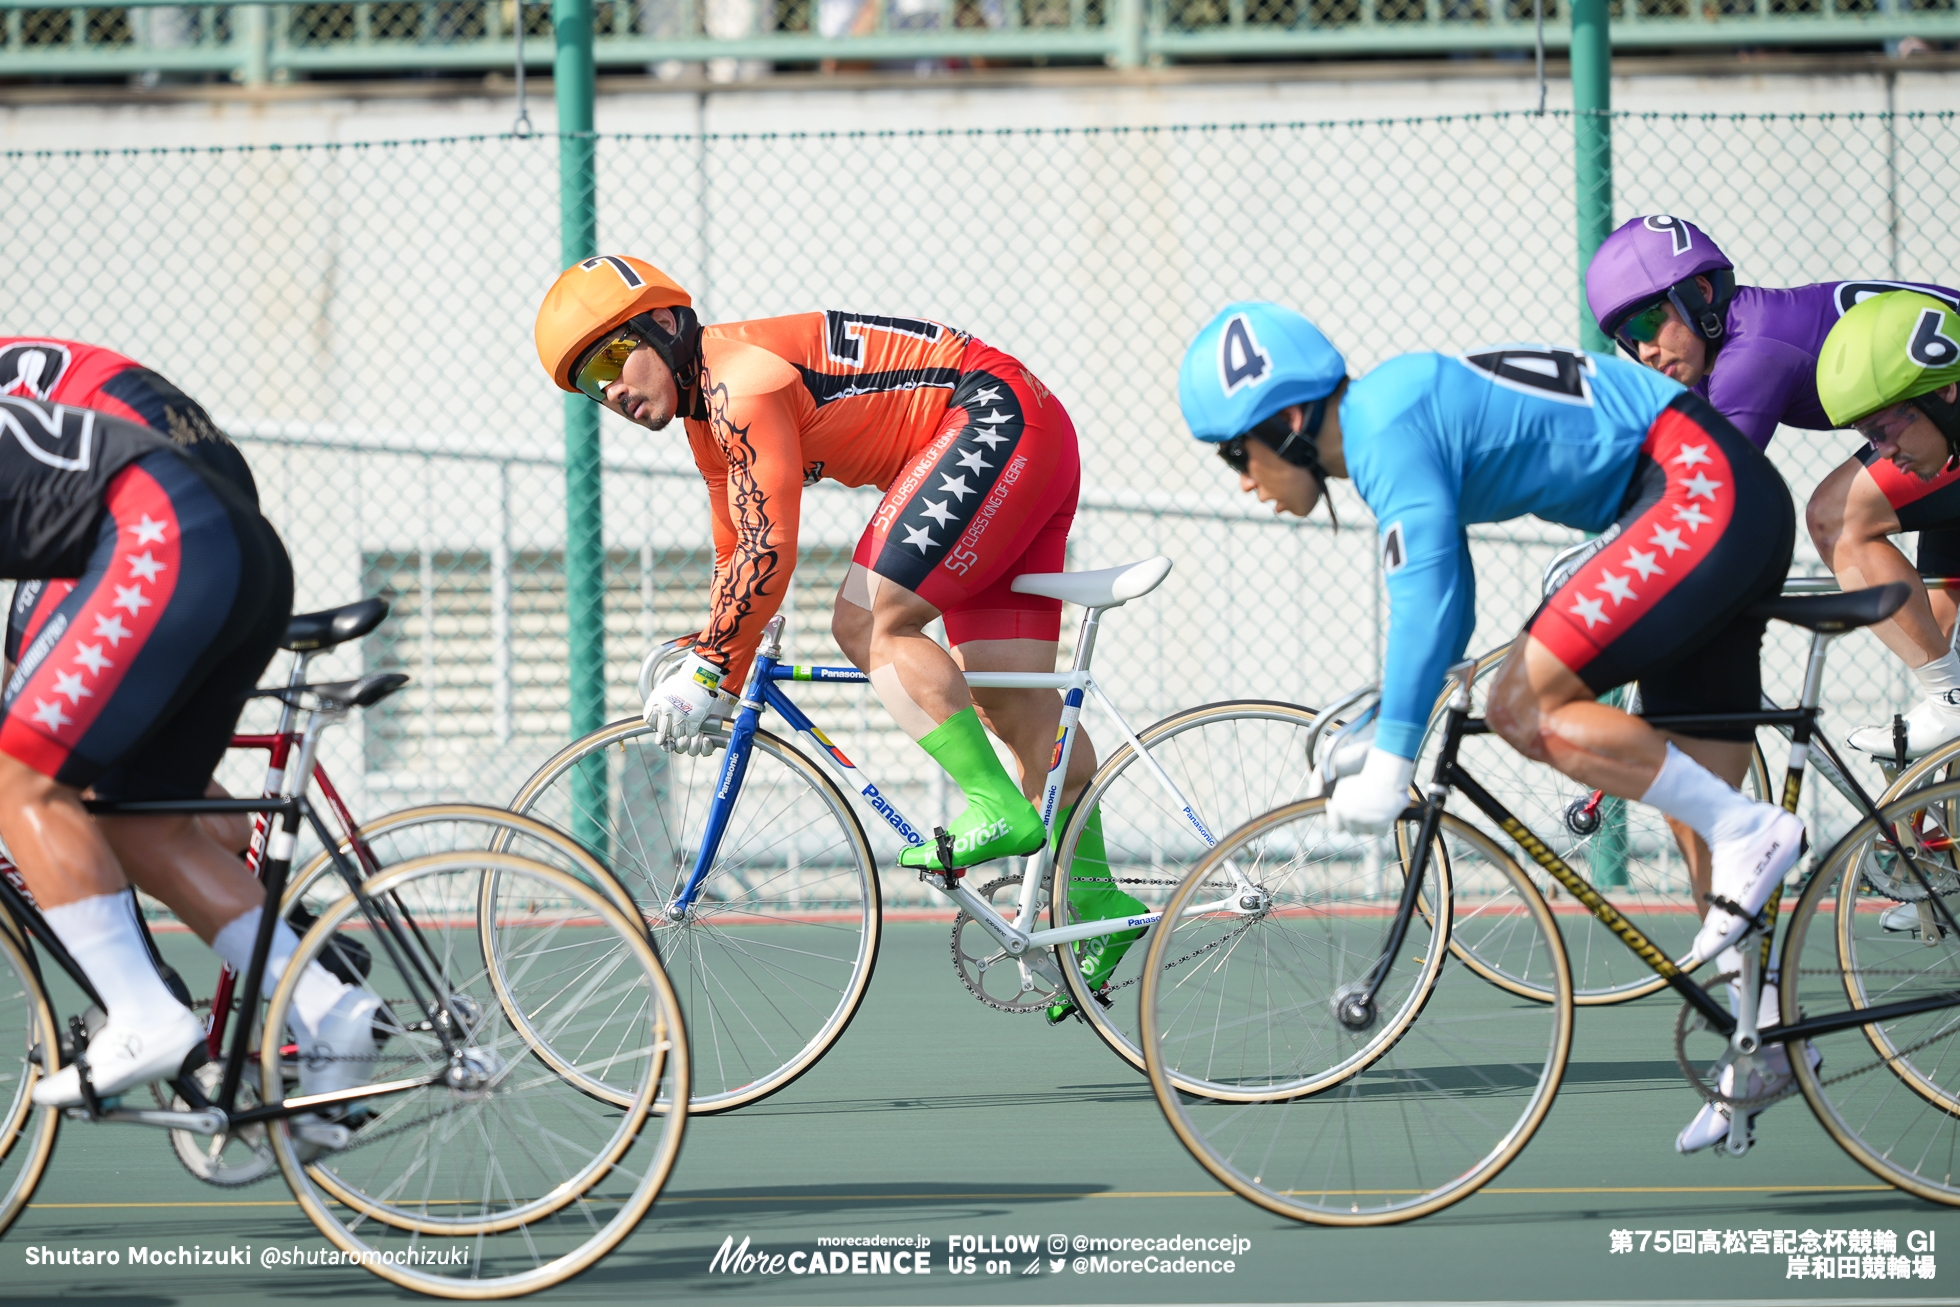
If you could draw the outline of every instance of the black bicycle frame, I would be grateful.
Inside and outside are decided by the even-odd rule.
[[[1733,1015],[1647,938],[1597,890],[1462,768],[1457,758],[1463,738],[1491,733],[1487,722],[1454,705],[1448,711],[1442,744],[1425,803],[1404,812],[1403,820],[1419,820],[1421,833],[1403,895],[1379,959],[1368,977],[1365,999],[1372,1006],[1402,945],[1416,905],[1443,806],[1450,790],[1459,790],[1529,856],[1705,1018],[1710,1028],[1727,1038],[1737,1026]],[[1809,746],[1816,743],[1849,781],[1849,773],[1831,745],[1814,732],[1819,709],[1799,708],[1718,714],[1643,716],[1643,720],[1658,728],[1688,733],[1709,728],[1771,726],[1788,729],[1794,747],[1780,806],[1795,813]],[[1758,1032],[1763,1042],[1784,1043],[1960,1004],[1960,990],[1771,1026]],[[1879,829],[1935,904],[1947,927],[1960,935],[1951,912],[1933,891],[1914,859],[1882,823]],[[1763,909],[1766,951],[1770,947],[1782,893],[1779,886]],[[1876,804],[1852,781],[1867,817],[1877,820]]]
[[[307,822],[331,857],[337,872],[355,894],[363,916],[411,991],[411,999],[422,1008],[447,1056],[456,1054],[451,1027],[437,998],[443,992],[426,970],[418,950],[402,947],[401,931],[420,936],[414,922],[381,901],[359,893],[361,879],[305,796],[115,802],[89,799],[83,804],[92,814],[113,816],[266,813],[278,818],[279,839],[268,838],[268,849],[283,843],[288,855],[264,858],[261,877],[269,910],[263,913],[237,1000],[243,1013],[257,1010],[264,974],[291,865],[290,853],[302,822]],[[233,1041],[226,1054],[217,1098],[207,1097],[191,1075],[172,1082],[180,1095],[196,1110],[218,1107],[232,1126],[284,1118],[323,1107],[439,1083],[440,1074],[234,1110],[248,1057],[253,1021],[239,1021]],[[0,906],[97,1005],[102,1001],[75,958],[63,947],[36,906],[5,877],[0,877]],[[42,1060],[51,1074],[54,1050],[46,1050]],[[32,948],[26,950],[30,965],[42,979]],[[431,997],[414,993],[419,981]]]

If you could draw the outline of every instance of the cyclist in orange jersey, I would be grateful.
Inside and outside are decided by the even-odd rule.
[[[1081,475],[1075,432],[1061,402],[1018,361],[961,331],[929,320],[829,311],[709,326],[699,324],[686,291],[640,259],[602,255],[565,270],[546,297],[536,325],[540,359],[561,389],[585,393],[631,422],[658,432],[678,416],[709,493],[717,555],[709,618],[684,666],[654,688],[645,715],[669,749],[706,752],[700,729],[710,715],[731,713],[764,623],[777,612],[793,569],[802,489],[821,480],[885,489],[835,601],[832,633],[902,728],[959,782],[970,804],[948,827],[957,867],[1039,850],[1043,824],[1028,797],[1042,782],[1061,711],[1054,690],[968,689],[961,670],[1051,671],[1057,654],[1060,601],[1012,591],[1015,576],[1061,570]],[[1107,889],[1071,894],[1079,909],[1109,916],[1142,910],[1129,896]],[[1094,771],[1095,755],[1085,736],[1074,750],[1062,800],[1070,803]],[[1018,784],[1006,775],[982,729],[982,722],[1010,747],[1022,773]],[[1092,980],[1108,972],[1127,939],[1090,950]],[[938,852],[929,844],[904,851],[902,865],[939,870]],[[951,654],[923,630],[943,616]]]

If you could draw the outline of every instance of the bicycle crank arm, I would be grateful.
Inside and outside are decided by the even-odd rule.
[[[217,1108],[181,1112],[155,1109],[108,1109],[92,1117],[84,1106],[64,1109],[63,1116],[71,1120],[93,1120],[98,1122],[131,1124],[186,1131],[205,1136],[215,1136],[226,1132],[228,1124],[226,1114]]]
[[[1011,957],[1023,958],[1028,954],[1030,945],[1029,936],[1001,918],[986,901],[975,894],[962,879],[950,890],[941,890],[955,900],[975,922],[988,932]]]
[[[309,1096],[288,1098],[280,1103],[250,1108],[236,1113],[231,1119],[235,1125],[254,1124],[270,1120],[282,1119],[328,1107],[445,1084],[446,1074],[436,1074],[363,1086],[353,1089]]]

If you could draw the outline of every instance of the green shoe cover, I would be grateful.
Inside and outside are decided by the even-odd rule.
[[[1089,814],[1070,866],[1069,901],[1075,921],[1086,921],[1140,915],[1149,911],[1143,903],[1114,885],[1105,847],[1099,808]],[[1077,945],[1078,964],[1084,979],[1094,989],[1105,983],[1132,943],[1145,933],[1141,928],[1093,938]],[[1066,810],[1057,821],[1057,834],[1065,830],[1073,809]]]
[[[1038,812],[1007,774],[999,760],[974,709],[969,707],[946,721],[918,742],[950,774],[969,799],[969,806],[945,828],[952,839],[956,867],[966,867],[1002,857],[1028,855],[1041,849],[1046,837]],[[900,865],[911,868],[941,871],[936,845],[930,843],[901,850]]]

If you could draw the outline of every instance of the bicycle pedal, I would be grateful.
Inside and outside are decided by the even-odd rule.
[[[1090,991],[1092,997],[1106,1011],[1114,1008],[1114,1000],[1107,995],[1107,985],[1104,986]]]
[[[321,1148],[335,1151],[345,1148],[351,1139],[352,1133],[348,1126],[338,1123],[318,1122],[301,1122],[296,1120],[291,1128],[294,1136],[303,1141]]]

